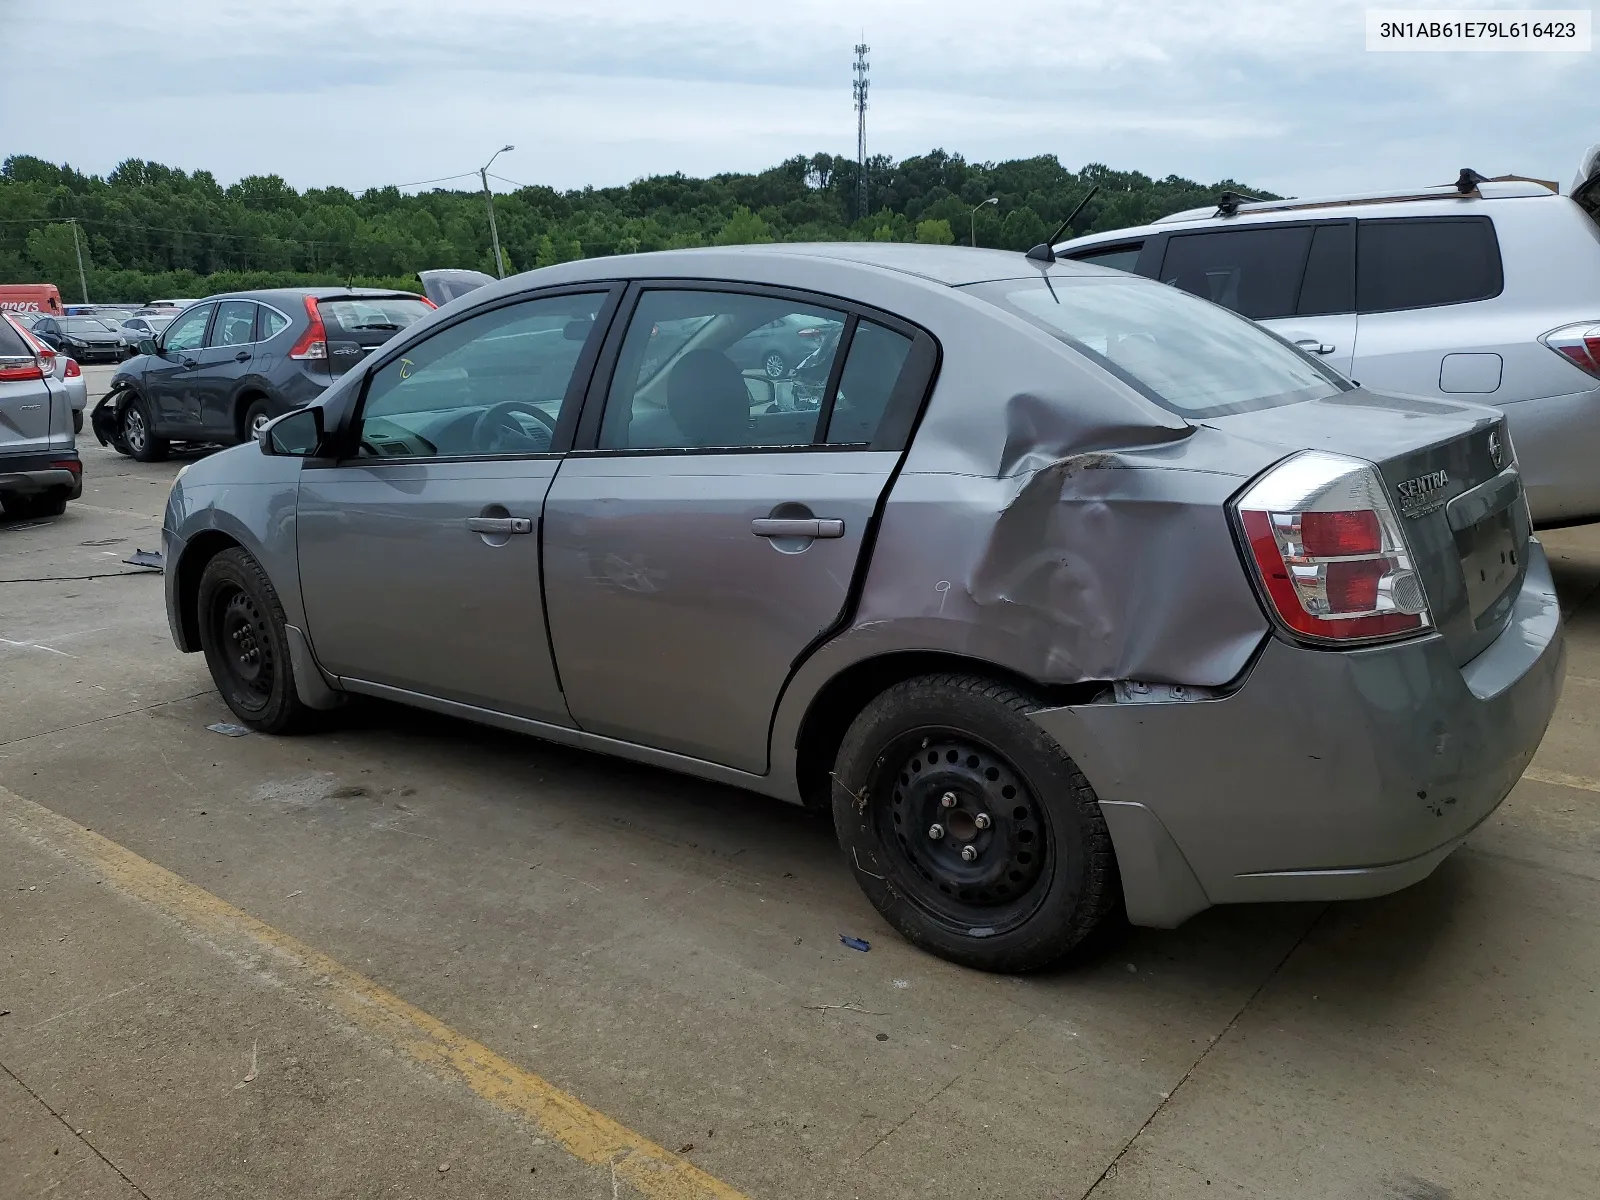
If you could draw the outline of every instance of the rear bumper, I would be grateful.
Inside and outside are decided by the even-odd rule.
[[[1388,893],[1425,878],[1504,798],[1531,760],[1553,712],[1564,676],[1565,650],[1555,592],[1543,550],[1533,543],[1526,579],[1506,631],[1477,657],[1459,668],[1438,636],[1367,650],[1321,652],[1270,639],[1240,688],[1222,699],[1084,705],[1038,712],[1033,717],[1074,757],[1100,795],[1122,869],[1130,920],[1170,928],[1209,903],[1344,899]]]
[[[75,448],[48,452],[19,455],[0,455],[0,492],[28,495],[37,494],[61,488],[68,488],[68,499],[78,499],[82,493],[81,464],[78,471],[56,465],[65,462],[80,463],[79,456]]]

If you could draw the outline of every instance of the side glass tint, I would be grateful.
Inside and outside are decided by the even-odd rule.
[[[548,452],[582,352],[606,297],[604,292],[535,299],[489,311],[436,332],[372,374],[359,422],[359,456],[369,458],[510,455]]]
[[[166,333],[163,344],[166,350],[187,351],[201,348],[213,305],[203,305],[191,310],[172,324]]]
[[[673,449],[808,446],[814,442],[821,407],[845,319],[841,312],[760,295],[694,290],[658,290],[642,294],[626,334],[605,407],[599,441],[600,449]]]
[[[1311,239],[1310,226],[1238,229],[1172,236],[1168,241],[1159,279],[1255,320],[1293,316]]]
[[[1318,226],[1314,232],[1297,310],[1302,317],[1353,312],[1355,307],[1354,227],[1347,223]]]
[[[268,341],[286,328],[290,323],[288,318],[281,313],[263,304],[257,307],[256,341],[261,342]]]
[[[873,442],[912,347],[912,339],[866,320],[857,323],[844,366],[825,437],[827,444],[842,445],[869,444]]]
[[[1498,296],[1503,284],[1501,260],[1491,220],[1471,217],[1361,221],[1358,242],[1357,283],[1358,311],[1365,313],[1455,304]]]
[[[219,303],[207,344],[212,347],[242,346],[253,342],[256,304],[250,301],[229,300]]]
[[[1088,251],[1071,255],[1072,261],[1129,272],[1133,272],[1144,243],[1135,243]]]

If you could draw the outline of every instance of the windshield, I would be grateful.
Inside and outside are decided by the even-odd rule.
[[[104,319],[88,317],[79,318],[64,318],[58,321],[63,331],[71,334],[116,332],[116,326]]]
[[[1245,318],[1173,288],[1134,278],[1042,278],[977,284],[968,289],[1046,329],[1160,405],[1186,418],[1199,419],[1289,404],[1333,394],[1351,386],[1341,378]]]

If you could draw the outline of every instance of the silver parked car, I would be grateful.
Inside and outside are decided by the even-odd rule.
[[[82,494],[82,464],[75,446],[69,390],[57,379],[55,352],[28,333],[10,314],[0,314],[0,505],[8,517],[23,518],[61,515],[68,502]]]
[[[1533,756],[1556,702],[1565,661],[1557,601],[1501,417],[1469,402],[1388,398],[1359,388],[1247,320],[1178,291],[1112,271],[992,251],[868,243],[685,251],[568,263],[480,287],[405,330],[304,409],[179,474],[164,517],[168,617],[179,648],[204,652],[223,699],[252,728],[280,733],[350,693],[387,698],[831,809],[850,869],[881,914],[919,946],[978,968],[1021,970],[1052,962],[1117,920],[1172,927],[1211,903],[1369,896],[1421,880],[1498,805]],[[742,371],[726,353],[750,332],[790,316],[838,326],[818,403],[799,407],[760,366]]]
[[[1503,408],[1516,447],[1536,524],[1556,525],[1600,518],[1600,280],[1600,153],[1590,151],[1570,197],[1557,194],[1555,185],[1522,179],[1489,180],[1465,171],[1456,185],[1352,196],[1250,203],[1225,195],[1217,207],[1179,212],[1148,226],[1096,233],[1056,246],[1062,256],[1154,277],[1256,319],[1367,387],[1384,392],[1477,401]]]

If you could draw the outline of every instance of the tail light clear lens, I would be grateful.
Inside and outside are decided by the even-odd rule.
[[[1400,525],[1376,468],[1369,462],[1310,450],[1283,461],[1251,485],[1233,504],[1260,587],[1271,611],[1296,637],[1329,643],[1369,642],[1414,634],[1432,625],[1425,594]]]
[[[327,336],[325,326],[319,312],[317,298],[306,295],[304,302],[309,323],[305,331],[290,350],[288,355],[290,359],[306,361],[318,361],[327,359]]]
[[[1551,331],[1540,338],[1542,343],[1591,375],[1600,377],[1600,322],[1581,322]]]

